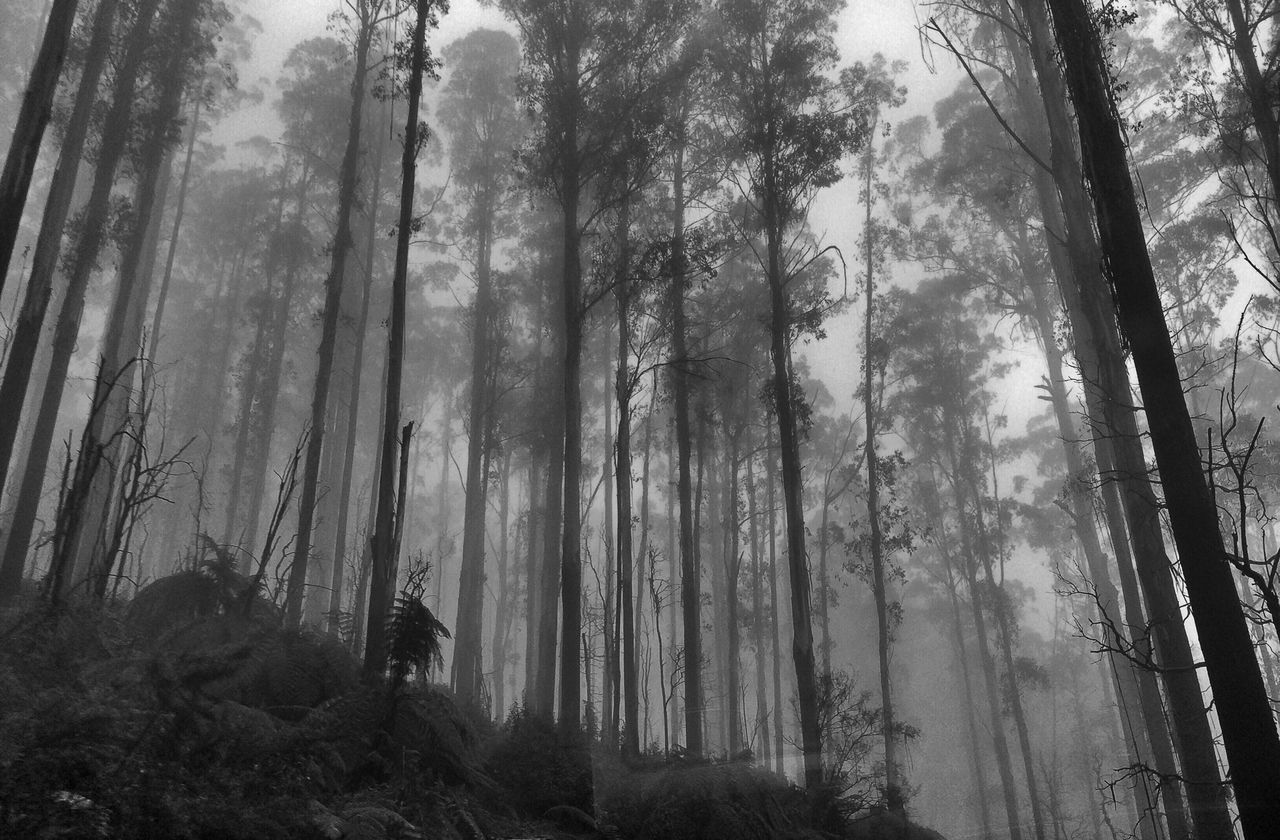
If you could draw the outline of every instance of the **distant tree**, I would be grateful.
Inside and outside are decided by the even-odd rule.
[[[500,306],[495,285],[494,256],[501,238],[510,233],[510,193],[514,176],[512,156],[527,126],[517,107],[516,77],[520,66],[519,44],[510,34],[491,30],[476,30],[445,48],[443,58],[449,72],[439,116],[448,138],[455,187],[461,194],[459,226],[466,259],[473,267],[476,290],[471,317],[471,354],[465,513],[454,653],[451,681],[457,694],[466,701],[478,700],[481,692],[486,514],[488,506],[488,476],[484,466],[495,445],[496,399],[501,337],[498,332]]]

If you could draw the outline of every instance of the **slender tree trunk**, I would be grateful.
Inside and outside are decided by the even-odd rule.
[[[682,609],[684,629],[685,747],[690,756],[700,757],[704,754],[703,731],[704,702],[701,670],[702,650],[700,608],[700,570],[696,562],[690,463],[691,451],[689,365],[685,308],[685,286],[688,281],[684,241],[685,216],[684,169],[685,146],[683,137],[677,137],[674,152],[672,241],[672,284],[671,289],[673,382],[675,425],[678,461],[679,547]]]
[[[741,550],[738,505],[740,493],[739,449],[742,427],[738,426],[730,435],[728,450],[725,454],[728,474],[725,490],[726,527],[729,532],[729,549],[726,559],[726,586],[725,593],[727,630],[726,634],[728,663],[726,692],[728,696],[728,723],[729,731],[728,748],[731,759],[743,751],[741,696],[741,675],[738,583],[741,565]]]
[[[793,628],[792,650],[796,674],[805,785],[808,790],[817,791],[823,783],[822,738],[814,657],[809,578],[803,505],[803,478],[793,392],[790,335],[790,314],[782,258],[784,224],[770,195],[767,191],[764,198],[768,264],[768,276],[771,304],[770,337],[773,393],[779,436]],[[766,182],[771,182],[773,175],[766,173]]]
[[[394,603],[398,568],[398,537],[402,530],[407,476],[407,450],[412,423],[402,431],[398,509],[395,505],[397,493],[391,482],[396,462],[396,432],[402,412],[401,393],[404,353],[409,247],[413,232],[413,213],[419,143],[419,114],[425,63],[425,32],[433,0],[417,0],[409,67],[408,94],[401,173],[401,188],[393,279],[385,393],[385,415],[381,441],[377,512],[373,536],[372,577],[364,670],[370,676],[384,674],[387,662],[386,620]],[[352,132],[358,148],[359,108],[352,106]],[[360,56],[357,73],[362,98],[364,56]]]
[[[883,365],[888,360],[875,358],[873,337],[875,284],[874,267],[874,239],[875,229],[872,218],[872,182],[874,155],[869,149],[865,157],[865,284],[866,306],[864,328],[863,394],[864,419],[866,428],[865,455],[867,470],[867,509],[872,572],[872,586],[877,622],[877,646],[882,707],[882,722],[885,757],[885,799],[890,810],[903,813],[905,806],[899,775],[891,683],[891,664],[890,655],[893,629],[890,621],[879,500],[880,479],[877,449],[878,419],[876,412],[877,402],[874,390],[874,375],[878,365]]]
[[[52,107],[69,44],[78,4],[77,0],[53,0],[40,49],[27,84],[0,182],[0,293],[4,286],[45,130],[52,116]]]
[[[777,464],[772,424],[768,424],[766,451],[767,503],[769,518],[768,536],[769,542],[770,615],[772,631],[772,676],[774,696],[773,715],[774,754],[777,774],[785,775],[783,695],[780,640],[782,617],[779,609],[777,547],[777,504],[776,500]]]
[[[186,202],[190,183],[196,142],[199,136],[201,113],[204,102],[203,77],[196,86],[193,98],[192,116],[177,199],[164,270],[152,317],[148,355],[153,363],[158,363],[157,351],[179,244],[179,239],[185,217]]]
[[[630,312],[630,291],[627,284],[630,267],[630,202],[623,202],[619,221],[619,263],[615,293],[618,334],[615,394],[617,409],[616,457],[617,513],[617,561],[622,634],[622,682],[624,719],[622,749],[624,757],[635,759],[640,753],[636,610],[633,588],[633,536],[631,426],[633,386],[629,360],[631,351]],[[648,424],[646,426],[645,475],[648,471]],[[641,509],[647,512],[647,480]],[[647,541],[642,537],[641,558]]]
[[[493,677],[493,717],[500,722],[505,714],[505,680],[507,660],[507,641],[510,623],[512,583],[510,579],[508,546],[509,542],[509,511],[510,505],[511,451],[507,448],[503,453],[499,518],[500,532],[498,558],[498,586],[492,645]]]
[[[752,569],[752,620],[753,644],[755,649],[756,703],[756,720],[753,729],[759,736],[762,754],[761,763],[763,767],[770,768],[772,761],[771,740],[769,734],[769,709],[767,688],[768,682],[765,664],[764,616],[763,607],[763,584],[757,502],[754,474],[754,452],[745,459],[748,530]]]
[[[301,624],[308,568],[312,547],[312,535],[325,434],[325,427],[347,257],[352,244],[351,217],[355,201],[361,141],[362,118],[371,43],[374,33],[373,21],[363,17],[374,14],[374,9],[361,3],[357,34],[346,147],[340,169],[337,216],[322,316],[322,330],[310,414],[310,428],[299,505],[297,543],[286,590],[285,617],[288,626],[295,628]],[[383,484],[387,491],[385,500],[380,497],[379,528],[385,549],[392,534],[382,526],[389,526],[393,514],[390,482],[394,473],[395,434],[399,421],[399,396],[397,392],[395,405],[388,413],[387,423],[391,431],[383,443]],[[381,673],[385,657],[381,622],[385,615],[371,610],[369,644],[374,654],[372,661],[366,656],[366,669]],[[385,556],[375,556],[373,599],[380,599],[377,563],[388,561]],[[416,110],[412,110],[411,122],[415,138],[418,127]],[[375,621],[378,632],[377,647],[372,634]],[[387,506],[384,523],[381,505]],[[392,369],[399,363],[392,358]]]

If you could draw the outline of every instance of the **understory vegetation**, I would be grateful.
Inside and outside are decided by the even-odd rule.
[[[284,628],[278,608],[262,597],[246,598],[248,582],[217,556],[143,588],[133,600],[56,607],[33,597],[6,622],[0,646],[0,836],[31,838],[216,838],[223,840],[330,838],[547,838],[581,836],[661,840],[681,838],[793,838],[907,836],[851,800],[841,809],[748,762],[718,762],[648,755],[625,764],[590,731],[571,731],[516,704],[500,725],[432,681],[443,628],[417,599],[402,597],[390,623],[391,678],[362,681],[359,662],[340,635]],[[913,828],[910,837],[937,836]]]

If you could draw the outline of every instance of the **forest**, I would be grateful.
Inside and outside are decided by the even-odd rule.
[[[1276,0],[0,0],[0,738],[0,838],[569,840],[1272,840],[1280,829],[1280,9]]]

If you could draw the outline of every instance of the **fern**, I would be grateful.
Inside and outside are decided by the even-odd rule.
[[[448,628],[438,620],[420,599],[401,593],[396,602],[388,627],[388,657],[391,669],[393,689],[401,685],[414,666],[428,670],[435,664],[443,665],[441,639],[451,638]]]

